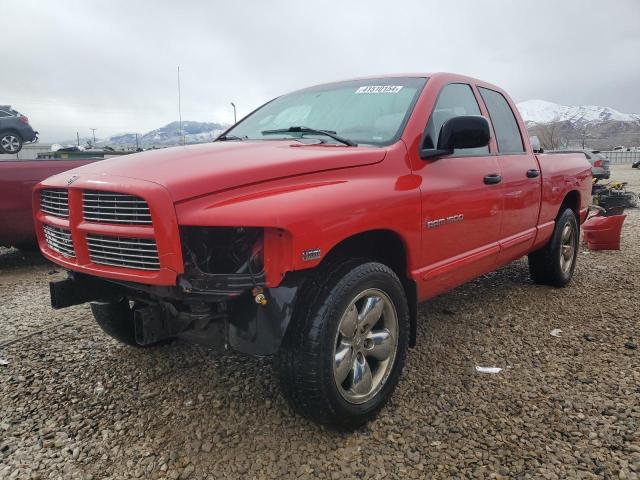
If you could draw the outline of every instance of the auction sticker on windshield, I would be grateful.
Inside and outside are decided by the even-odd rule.
[[[363,86],[358,88],[355,93],[357,94],[372,93],[398,93],[404,86],[395,86],[387,85],[385,86]]]

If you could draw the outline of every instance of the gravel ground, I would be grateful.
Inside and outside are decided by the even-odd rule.
[[[294,415],[281,397],[269,360],[257,360],[238,355],[220,356],[204,348],[183,343],[142,351],[125,348],[104,335],[94,322],[86,305],[55,312],[49,308],[47,282],[63,274],[34,254],[26,256],[15,250],[0,250],[0,478],[314,478],[628,478],[640,478],[640,403],[639,254],[640,210],[630,210],[625,224],[621,252],[581,252],[574,282],[562,290],[532,285],[523,260],[461,287],[421,306],[418,346],[410,352],[404,376],[390,404],[373,423],[351,434],[328,431]],[[640,171],[624,166],[614,168],[614,178],[629,181],[634,190],[640,191]],[[476,374],[475,365],[502,367],[500,374]],[[556,327],[563,330],[558,338],[549,334]]]

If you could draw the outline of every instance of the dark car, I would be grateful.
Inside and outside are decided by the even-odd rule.
[[[0,153],[14,154],[19,152],[25,142],[35,142],[38,138],[38,133],[30,126],[28,118],[7,105],[0,105]]]

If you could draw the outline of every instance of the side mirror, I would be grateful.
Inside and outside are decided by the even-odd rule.
[[[542,153],[542,149],[541,144],[538,137],[537,136],[534,136],[530,137],[530,142],[532,149],[534,153]]]
[[[429,149],[421,148],[419,156],[423,159],[452,154],[455,149],[476,148],[487,146],[490,140],[490,129],[488,121],[485,117],[478,115],[471,115],[467,116],[457,116],[449,119],[442,125],[438,141],[437,149]]]

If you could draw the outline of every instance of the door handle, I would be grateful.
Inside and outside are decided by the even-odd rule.
[[[539,176],[540,172],[536,169],[531,169],[526,172],[526,176],[529,178],[535,178]]]
[[[489,174],[484,177],[484,183],[488,185],[490,185],[497,184],[501,182],[502,178],[499,174]]]

